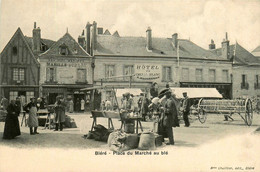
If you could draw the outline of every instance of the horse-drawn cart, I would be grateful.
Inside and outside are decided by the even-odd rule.
[[[214,113],[223,114],[227,116],[232,119],[231,115],[233,114],[237,114],[241,116],[241,118],[245,121],[246,125],[250,126],[252,124],[253,116],[253,111],[252,104],[251,100],[247,98],[248,99],[236,99],[232,100],[222,99],[200,99],[199,103],[198,104],[198,110],[197,108],[199,119],[203,124],[206,120],[207,113]]]

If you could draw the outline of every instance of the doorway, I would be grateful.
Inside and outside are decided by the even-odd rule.
[[[58,93],[49,93],[48,102],[49,105],[54,104],[55,104],[56,100],[56,98],[58,95]]]
[[[81,110],[80,111],[81,107],[81,101],[80,103],[81,99],[86,100],[84,98],[84,94],[74,94],[74,108],[75,112],[80,112]]]

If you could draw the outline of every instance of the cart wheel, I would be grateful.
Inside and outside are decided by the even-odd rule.
[[[198,118],[201,123],[205,123],[205,122],[207,118],[207,116],[205,110],[204,110],[201,108],[199,109]]]
[[[250,99],[246,99],[246,103],[245,104],[246,108],[245,117],[245,123],[249,126],[251,126],[253,118],[253,112],[252,103]]]

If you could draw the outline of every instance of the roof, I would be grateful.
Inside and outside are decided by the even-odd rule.
[[[46,45],[47,45],[48,49],[49,48],[57,41],[55,41],[48,39],[41,39],[41,42]],[[25,39],[32,50],[33,38],[31,37],[25,36]]]
[[[172,92],[176,95],[177,98],[183,98],[183,93],[186,92],[187,92],[187,96],[190,98],[222,98],[222,96],[218,91],[216,88],[180,88],[174,87],[176,88],[171,88]]]
[[[252,52],[260,52],[260,44],[259,46],[255,48]]]
[[[235,43],[237,44],[230,45],[229,50],[230,48],[229,52],[230,58],[234,59],[233,60],[233,64],[251,65],[260,65],[260,59],[256,57],[240,45],[241,44]],[[220,47],[219,49],[212,50],[216,55],[221,56],[222,56],[222,52]]]
[[[19,34],[24,42],[26,46],[26,49],[27,47],[29,52],[32,56],[32,57],[37,65],[39,65],[39,63],[34,54],[33,53],[32,49],[26,40],[26,39],[19,26],[18,28],[12,37],[2,51],[1,54],[6,51],[8,46],[10,46],[10,45],[12,42],[17,36]]]
[[[120,37],[109,35],[97,35],[97,43],[95,53],[95,55],[113,55],[136,56],[161,56],[159,57],[166,56],[177,57],[177,48],[173,46],[172,39],[168,38],[152,38],[152,48],[154,49],[148,51],[146,47],[146,37]],[[194,58],[203,59],[210,59],[227,60],[220,57],[208,50],[203,49],[189,40],[182,39],[178,39],[179,45],[179,56],[182,57]]]
[[[68,54],[67,56],[86,56],[90,56],[75,40],[67,31],[67,33],[51,46],[45,53],[41,54],[41,56],[46,55],[48,55],[63,56],[59,54],[59,50],[60,46],[66,46],[68,49]]]

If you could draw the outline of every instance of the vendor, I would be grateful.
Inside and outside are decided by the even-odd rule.
[[[132,98],[130,97],[130,93],[125,93],[125,100],[123,102],[122,109],[128,111],[134,111],[134,102]]]

